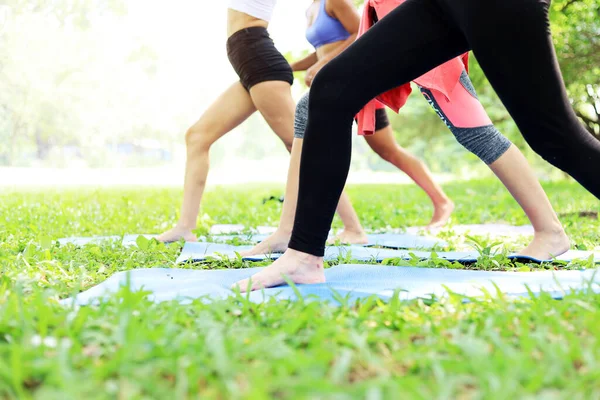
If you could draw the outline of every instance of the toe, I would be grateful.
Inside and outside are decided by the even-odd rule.
[[[249,279],[243,279],[245,280],[241,280],[232,285],[231,288],[233,290],[239,289],[241,291],[239,292],[245,293],[248,289]]]

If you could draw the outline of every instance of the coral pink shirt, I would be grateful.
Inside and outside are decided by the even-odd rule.
[[[435,68],[418,78],[414,80],[416,84],[425,88],[438,91],[448,98],[459,80],[463,70],[468,70],[468,52]],[[397,112],[404,106],[412,90],[409,82],[403,85],[393,89],[378,96],[367,104],[357,115],[358,131],[359,135],[370,135],[374,133],[375,129],[375,110],[381,108],[385,105]],[[374,23],[371,17],[371,8],[374,9],[379,19],[383,18],[394,9],[406,0],[368,0],[365,5],[358,33],[358,37],[364,34]]]

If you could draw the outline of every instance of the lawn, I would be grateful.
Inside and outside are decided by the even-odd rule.
[[[117,244],[58,247],[56,239],[63,237],[139,233],[157,233],[170,227],[176,220],[182,191],[171,189],[113,188],[45,191],[4,191],[0,196],[0,398],[73,399],[255,399],[271,398],[350,399],[600,399],[600,294],[573,293],[558,302],[545,295],[531,300],[510,301],[501,297],[472,299],[468,303],[455,295],[441,301],[383,302],[376,299],[334,306],[312,302],[272,302],[256,305],[241,297],[210,304],[150,303],[142,294],[123,291],[102,306],[71,309],[58,306],[57,300],[99,283],[116,272],[142,267],[173,267],[182,244],[163,245],[153,242],[129,249]],[[414,186],[361,186],[350,187],[350,194],[366,228],[375,229],[427,224],[432,210],[424,194]],[[266,187],[259,191],[242,188],[216,188],[206,194],[197,233],[205,235],[214,223],[242,223],[248,226],[276,225],[281,204],[262,199],[281,195],[281,187]],[[517,225],[529,223],[518,206],[497,182],[487,181],[452,183],[444,187],[457,205],[453,224],[502,222]],[[600,246],[599,202],[574,183],[560,182],[544,185],[576,248],[591,250]],[[590,268],[589,262],[541,266],[509,263],[503,255],[486,256],[467,268],[528,271],[540,268]],[[450,242],[449,250],[476,246],[484,250],[495,243],[489,239],[459,237],[449,231],[442,236]],[[244,268],[262,263],[216,261],[203,264],[187,264],[183,268]],[[516,250],[525,243],[521,240],[507,240],[504,251]],[[463,267],[432,261],[412,264],[434,267]],[[388,264],[408,265],[393,259]]]

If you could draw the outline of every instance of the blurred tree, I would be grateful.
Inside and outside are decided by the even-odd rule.
[[[171,88],[171,75],[180,61],[173,52],[168,56],[127,31],[127,21],[118,19],[127,12],[125,0],[3,0],[12,12],[0,34],[0,165],[28,165],[32,160],[52,157],[53,148],[71,146],[82,148],[82,156],[96,165],[104,165],[100,153],[121,143],[132,143],[143,136],[163,143],[166,149],[174,142],[181,143],[181,134],[189,124],[190,118],[182,109],[182,99],[175,100],[187,86]],[[600,137],[600,0],[553,0],[551,22],[558,56],[573,107],[590,132]],[[390,111],[389,115],[400,144],[426,160],[434,171],[462,172],[484,171],[485,167],[459,146],[444,125],[416,90],[413,97],[398,116]],[[478,66],[476,59],[471,57],[471,76],[480,98],[495,124],[522,149],[528,149],[522,137]],[[250,133],[234,148],[214,149],[223,152],[223,157],[242,157],[261,158],[275,150],[261,147]],[[353,166],[386,169],[391,168],[364,146],[364,139],[354,138],[357,143]],[[271,137],[267,127],[258,118],[245,125],[244,130],[265,131],[265,137]],[[297,73],[293,91],[296,96],[305,90],[302,73]],[[290,61],[300,58],[308,53],[295,51],[285,55]],[[165,57],[169,58],[170,71],[164,65]],[[364,1],[354,1],[359,7]]]
[[[140,98],[141,91],[136,89],[149,87],[147,80],[157,74],[156,63],[157,55],[152,48],[136,39],[124,40],[113,32],[118,29],[113,23],[126,12],[124,0],[85,0],[31,1],[9,0],[7,4],[11,10],[10,18],[0,38],[0,165],[29,165],[36,160],[46,160],[54,147],[76,146],[94,153],[89,159],[93,159],[104,145],[134,138],[142,129],[146,129],[146,137],[156,135],[155,130],[144,128],[150,121],[141,121],[135,115],[160,115],[149,108],[156,108],[155,100],[147,97]],[[103,29],[91,30],[90,25],[97,20]],[[77,151],[83,157],[90,156],[84,152]],[[111,71],[109,80],[105,72]]]

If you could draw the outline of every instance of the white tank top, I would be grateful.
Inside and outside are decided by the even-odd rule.
[[[229,0],[228,8],[241,12],[245,13],[253,17],[264,20],[269,22],[272,16],[273,10],[275,6],[277,0]]]

